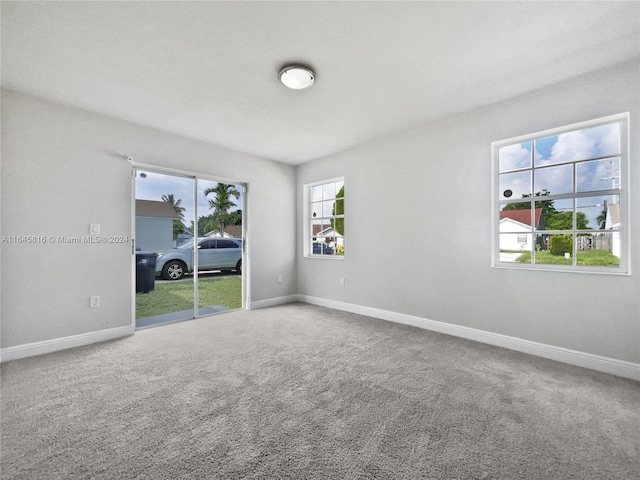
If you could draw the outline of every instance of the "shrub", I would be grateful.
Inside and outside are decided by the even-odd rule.
[[[573,240],[571,234],[557,234],[550,237],[550,253],[553,255],[563,255],[566,253],[573,254]]]

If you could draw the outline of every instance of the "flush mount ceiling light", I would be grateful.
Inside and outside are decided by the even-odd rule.
[[[313,85],[315,78],[315,73],[306,67],[291,65],[292,66],[287,66],[282,69],[279,74],[279,78],[282,84],[289,88],[298,90],[308,88]]]

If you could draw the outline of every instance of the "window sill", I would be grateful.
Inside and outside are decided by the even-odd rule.
[[[344,261],[344,255],[313,255],[306,254],[303,258],[314,259],[324,260],[335,261]]]
[[[522,264],[516,265],[508,263],[497,263],[491,266],[496,269],[511,270],[524,270],[529,271],[552,272],[604,275],[615,276],[630,276],[630,271],[617,268],[609,268],[585,267],[577,268],[570,266],[563,268],[553,265],[537,264],[539,265]]]

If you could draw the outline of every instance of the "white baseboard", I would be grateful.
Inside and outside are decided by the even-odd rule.
[[[540,343],[462,326],[436,321],[414,316],[363,306],[303,295],[298,295],[297,300],[301,302],[318,305],[408,325],[505,348],[533,355],[630,379],[640,381],[640,364],[610,358]]]
[[[54,339],[36,342],[10,347],[4,348],[0,350],[0,362],[3,362],[57,351],[75,347],[82,346],[123,337],[134,334],[136,328],[132,325],[123,327],[119,327]]]
[[[271,298],[269,299],[252,302],[250,303],[249,308],[250,310],[271,307],[281,305],[298,301],[298,295],[294,294],[285,296]]]

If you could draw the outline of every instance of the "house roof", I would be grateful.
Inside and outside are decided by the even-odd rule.
[[[173,218],[179,219],[180,216],[169,203],[162,201],[136,200],[136,217],[150,217]]]
[[[500,212],[500,221],[507,218],[529,226],[531,226],[531,209],[523,209],[521,210],[508,210]],[[536,208],[534,214],[535,217],[534,222],[535,227],[541,227],[542,217],[542,208]]]
[[[238,238],[242,237],[242,226],[240,225],[232,225],[224,228],[224,232],[228,234],[232,237],[236,237]]]
[[[233,225],[231,226],[226,226],[223,231],[224,235],[223,236],[239,238],[243,237],[242,236],[242,225]],[[205,237],[219,237],[219,230],[213,230],[204,234]]]
[[[312,230],[312,234],[315,236],[324,231],[330,228],[331,228],[330,224],[323,225],[315,224],[314,223]]]

